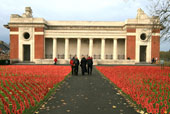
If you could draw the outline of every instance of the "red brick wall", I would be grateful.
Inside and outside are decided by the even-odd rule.
[[[152,45],[151,43],[152,47],[151,54],[151,58],[156,58],[157,57],[159,61],[160,55],[160,37],[158,36],[152,36]]]
[[[136,28],[127,28],[127,30],[125,31],[132,33],[136,33]]]
[[[18,31],[18,27],[10,27],[10,31],[13,32],[17,32]]]
[[[35,35],[35,59],[43,59],[44,57],[44,35]]]
[[[134,60],[135,58],[136,44],[136,36],[127,36],[127,57],[130,57],[130,59]]]
[[[18,45],[18,35],[10,35],[10,59],[18,59],[18,54],[19,50]]]
[[[35,30],[35,32],[44,32],[44,28],[42,27],[36,27]]]
[[[160,29],[154,29],[153,28],[152,33],[160,33]]]

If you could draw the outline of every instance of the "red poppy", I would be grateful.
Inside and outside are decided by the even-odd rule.
[[[159,100],[162,101],[162,97],[159,97]]]
[[[167,104],[166,100],[168,95],[167,87],[168,88],[170,89],[168,83],[169,85],[170,80],[169,73],[170,75],[170,71],[167,67],[163,72],[159,67],[145,66],[119,66],[115,67],[97,66],[96,68],[102,73],[115,84],[125,93],[129,95],[136,103],[141,105],[144,109],[144,106],[147,110],[147,112],[157,113],[161,113],[159,111],[160,106],[163,106],[163,102],[165,104]],[[160,99],[161,102],[156,104],[157,108],[155,110],[153,106],[157,101],[158,103]],[[167,101],[170,103],[170,100]],[[141,96],[143,97],[138,97]]]
[[[6,102],[4,96],[3,97],[0,93],[0,98],[2,102],[7,113],[13,113],[21,114],[25,109],[30,107],[30,105],[35,106],[35,101],[39,101],[38,102],[42,99],[44,99],[44,97],[47,93],[49,91],[48,88],[53,88],[55,84],[56,84],[63,80],[65,77],[71,70],[69,66],[24,66],[16,66],[10,65],[12,66],[0,66],[0,68],[4,68],[7,70],[5,71],[0,70],[0,78],[2,81],[2,86],[0,87],[0,91],[2,91],[5,95],[5,97],[8,97],[9,101],[10,102]],[[11,112],[8,110],[9,104],[7,103],[12,103],[12,107]],[[20,108],[16,106],[16,102],[20,103],[19,104]],[[2,74],[6,74],[5,76]],[[30,100],[30,104],[29,106],[29,102]]]

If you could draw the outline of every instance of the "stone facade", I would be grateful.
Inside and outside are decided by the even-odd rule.
[[[143,9],[138,9],[137,15],[135,19],[128,19],[124,22],[103,22],[81,21],[48,21],[42,18],[34,18],[32,15],[32,10],[30,7],[26,7],[25,13],[21,16],[17,14],[12,14],[10,20],[10,21],[7,25],[3,25],[10,30],[10,57],[12,61],[20,61],[18,62],[28,61],[33,62],[37,64],[52,64],[55,57],[58,57],[58,64],[68,64],[70,59],[75,55],[80,59],[82,55],[88,56],[92,56],[95,64],[133,64],[141,62],[145,62],[150,63],[152,58],[159,58],[160,44],[160,30],[161,28],[159,20],[154,17],[149,17],[141,10]]]

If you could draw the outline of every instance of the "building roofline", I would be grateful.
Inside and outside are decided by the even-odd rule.
[[[47,21],[47,25],[50,26],[122,26],[126,23],[122,22],[118,22],[114,21],[116,22],[112,21]]]

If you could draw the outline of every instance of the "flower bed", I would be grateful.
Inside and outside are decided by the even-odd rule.
[[[160,69],[160,67],[144,66],[112,66],[108,67],[104,66],[97,66],[96,68],[110,80],[126,94],[131,97],[131,98],[138,106],[142,108],[149,113],[153,113],[154,114],[158,113],[163,114],[170,114],[170,68],[168,67],[167,67],[163,70]]]
[[[65,76],[69,74],[71,70],[69,66],[49,66],[51,65],[45,66],[41,66],[34,65],[36,66],[27,65],[29,66],[23,65],[19,66],[15,65],[14,66],[10,65],[12,66],[0,66],[0,110],[1,108],[0,113],[13,114],[21,114],[25,112],[28,112],[28,110],[36,105],[45,98],[48,93],[53,89],[55,85],[64,80]]]

